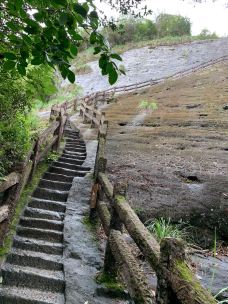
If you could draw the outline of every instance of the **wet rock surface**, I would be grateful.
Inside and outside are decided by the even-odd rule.
[[[192,260],[195,264],[197,268],[197,274],[203,286],[208,289],[215,295],[224,288],[228,287],[227,286],[228,276],[228,257],[225,256],[217,258],[211,257],[206,257],[202,255],[194,255],[196,256],[192,256]],[[228,291],[225,291],[225,292],[221,294],[219,298],[221,299],[226,298],[228,299]]]
[[[223,38],[212,41],[206,41],[194,42],[186,45],[168,46],[158,47],[154,49],[150,49],[150,47],[146,47],[138,49],[129,50],[122,55],[123,60],[120,64],[124,64],[126,70],[127,76],[120,76],[116,86],[119,86],[132,84],[153,79],[166,77],[189,68],[196,67],[201,64],[228,54],[228,38]],[[101,75],[97,60],[88,64],[92,69],[91,73],[77,76],[77,82],[83,89],[84,95],[110,88],[107,79]]]

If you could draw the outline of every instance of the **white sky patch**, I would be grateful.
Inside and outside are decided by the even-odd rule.
[[[153,15],[147,18],[155,19],[160,13],[179,14],[190,18],[192,25],[192,34],[197,35],[205,28],[212,32],[216,32],[217,35],[222,36],[228,36],[228,9],[227,0],[220,0],[214,1],[210,0],[206,1],[202,1],[202,3],[194,3],[190,0],[145,0],[144,3],[153,11]],[[113,10],[107,5],[97,0],[95,1],[99,9],[103,10],[108,17],[117,17],[118,13]]]

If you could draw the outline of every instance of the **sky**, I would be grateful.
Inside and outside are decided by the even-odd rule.
[[[227,0],[219,0],[215,1],[211,0],[202,0],[202,3],[197,3],[190,0],[145,0],[144,5],[146,4],[153,11],[153,15],[149,18],[155,19],[158,14],[161,13],[179,14],[190,18],[192,25],[192,35],[196,35],[200,33],[205,28],[212,32],[216,32],[217,35],[222,36],[228,36],[228,9]],[[117,17],[118,13],[110,9],[110,7],[104,3],[100,4],[99,0],[96,0],[97,7],[105,11],[107,16],[112,17],[110,16]]]

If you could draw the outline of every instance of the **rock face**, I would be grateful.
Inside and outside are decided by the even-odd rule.
[[[196,67],[201,64],[228,54],[228,38],[224,38],[212,41],[205,41],[195,42],[185,45],[170,46],[158,47],[154,49],[147,47],[127,51],[122,56],[123,60],[122,64],[124,64],[126,70],[127,76],[120,76],[118,81],[117,86],[127,85],[158,78],[163,78],[186,69]],[[77,76],[77,82],[83,89],[84,95],[110,88],[108,81],[105,77],[101,75],[97,61],[89,63],[93,71],[91,73]]]
[[[218,293],[222,289],[227,287],[228,262],[228,257],[221,257],[217,258],[211,257],[206,257],[202,255],[196,255],[192,257],[193,262],[196,264],[198,276],[204,287],[210,289],[214,295]],[[226,290],[225,292],[221,294],[220,298],[227,298],[228,300],[228,291]]]

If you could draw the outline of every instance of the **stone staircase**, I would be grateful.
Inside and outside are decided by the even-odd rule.
[[[57,161],[53,162],[51,166],[42,178],[24,210],[19,222],[11,251],[10,251],[2,268],[3,283],[0,292],[0,304],[61,304],[65,303],[64,291],[65,289],[65,283],[63,267],[63,226],[64,214],[69,191],[71,187],[74,177],[84,177],[90,168],[81,167],[86,157],[86,149],[84,141],[81,139],[77,131],[73,131],[68,122],[64,132],[66,140],[66,144],[63,153]]]

